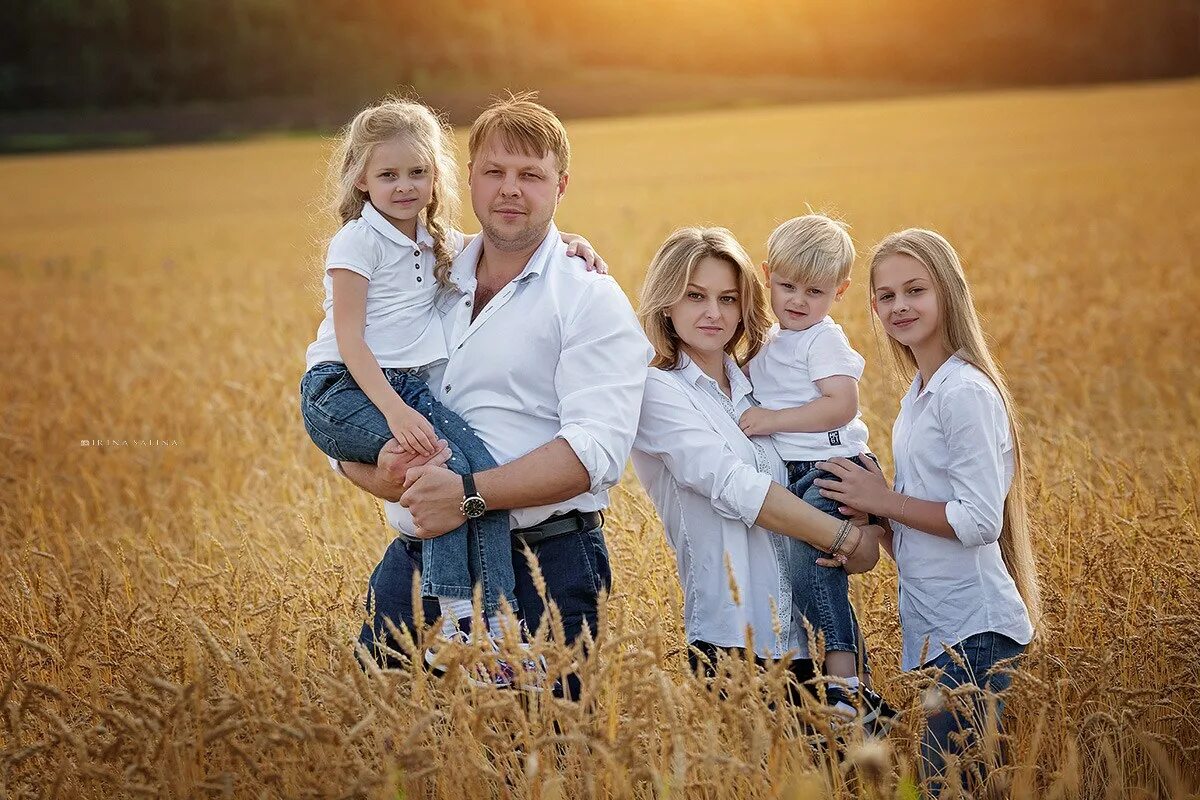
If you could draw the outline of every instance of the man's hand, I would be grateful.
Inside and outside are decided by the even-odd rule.
[[[460,526],[467,520],[460,510],[463,499],[463,480],[461,476],[443,467],[430,464],[422,466],[408,468],[404,482],[404,491],[399,501],[411,514],[415,525],[414,536],[424,539],[435,538]]]
[[[406,488],[405,479],[410,469],[423,466],[440,467],[450,459],[451,452],[446,441],[438,439],[435,443],[437,451],[433,456],[419,455],[408,450],[395,439],[391,439],[384,447],[380,454],[377,464],[377,473],[380,479],[379,484],[384,493],[380,493],[373,488],[367,489],[386,500],[394,502],[399,500]]]
[[[760,407],[752,407],[743,413],[739,421],[739,427],[746,436],[770,435],[776,432],[775,418],[776,412],[772,410]]]

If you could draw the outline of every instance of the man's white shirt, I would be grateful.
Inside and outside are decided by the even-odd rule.
[[[620,480],[633,443],[651,349],[628,300],[613,277],[587,271],[581,259],[569,256],[554,224],[521,273],[498,292],[472,322],[477,265],[484,241],[479,235],[455,258],[450,277],[452,285],[437,300],[449,357],[429,370],[427,379],[433,396],[462,417],[476,432],[500,466],[517,459],[558,437],[566,441],[587,471],[591,485],[586,492],[559,503],[509,511],[513,528],[528,527],[564,511],[598,511],[608,506],[608,489]],[[406,508],[392,502],[386,503],[386,517],[394,529],[411,534],[414,525]]]

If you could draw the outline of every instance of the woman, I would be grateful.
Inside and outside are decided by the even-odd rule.
[[[855,572],[869,571],[878,560],[878,526],[855,527],[816,510],[786,490],[784,465],[766,437],[747,438],[738,427],[741,414],[752,406],[751,385],[739,367],[759,350],[769,325],[765,288],[748,255],[728,230],[720,228],[684,228],[671,235],[655,255],[642,290],[638,316],[656,352],[648,376],[633,457],[634,469],[654,502],[676,555],[684,593],[685,627],[693,667],[710,665],[717,652],[750,649],[758,659],[780,659],[790,652],[797,655],[791,669],[802,682],[815,675],[802,626],[793,619],[786,542],[770,531],[801,539],[833,555],[822,564]],[[726,559],[741,597],[735,597],[727,574]]]

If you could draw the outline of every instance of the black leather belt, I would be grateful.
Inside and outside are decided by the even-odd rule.
[[[603,513],[599,511],[583,512],[577,510],[553,516],[536,525],[514,529],[510,532],[514,537],[531,546],[555,537],[575,532],[591,530],[602,526],[604,522]],[[408,543],[420,544],[423,540],[401,532],[400,537]]]

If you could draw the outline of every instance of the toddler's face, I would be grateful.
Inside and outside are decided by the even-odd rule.
[[[772,309],[779,322],[782,329],[796,331],[806,330],[829,314],[834,302],[840,299],[850,282],[809,283],[789,280],[775,273],[770,273],[770,290]]]

